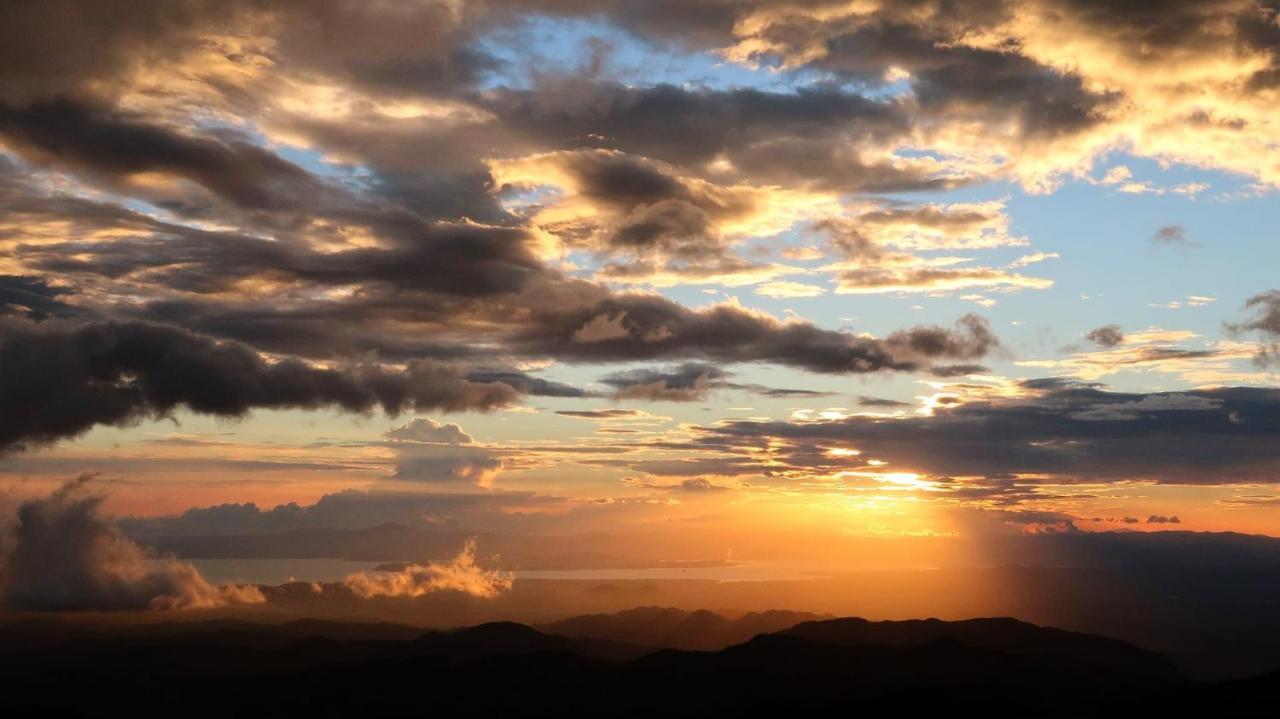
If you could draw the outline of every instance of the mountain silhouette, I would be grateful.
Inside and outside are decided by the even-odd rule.
[[[707,610],[689,611],[667,607],[650,606],[631,609],[611,614],[584,615],[540,626],[543,631],[575,638],[607,639],[636,645],[693,650],[715,650],[746,641],[758,634],[775,632],[795,626],[799,623],[822,618],[813,613],[774,610],[748,613],[734,620]]]
[[[871,714],[974,711],[986,716],[1108,716],[1196,706],[1210,716],[1267,716],[1274,709],[1280,674],[1227,684],[1198,684],[1183,678],[1166,658],[1113,639],[1041,627],[1014,620],[869,622],[861,619],[808,620],[710,652],[641,646],[599,636],[634,636],[650,621],[652,646],[683,626],[704,633],[690,643],[789,620],[785,614],[764,612],[732,619],[706,612],[681,612],[648,607],[613,615],[578,617],[551,625],[596,635],[573,637],[505,621],[445,631],[428,631],[407,626],[303,620],[270,625],[231,620],[127,626],[35,620],[0,626],[0,707],[7,715],[152,716],[296,715],[341,716],[582,716],[740,716],[767,712],[858,712]]]

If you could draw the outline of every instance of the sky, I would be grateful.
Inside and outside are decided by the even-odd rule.
[[[33,506],[118,517],[169,535],[365,528],[392,522],[461,533],[573,538],[609,557],[645,546],[653,559],[782,558],[920,566],[939,561],[916,538],[962,539],[978,558],[1019,536],[1097,532],[1228,532],[1280,536],[1280,248],[1274,240],[1280,221],[1280,13],[1272,2],[800,1],[350,2],[143,0],[123,5],[59,0],[5,5],[0,28],[0,507],[31,528]],[[475,559],[471,544],[431,580]]]

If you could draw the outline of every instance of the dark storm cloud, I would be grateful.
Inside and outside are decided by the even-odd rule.
[[[710,186],[694,186],[677,176],[673,167],[617,152],[578,151],[556,154],[554,163],[572,178],[577,194],[600,209],[608,219],[595,231],[601,248],[643,255],[659,254],[686,259],[719,255],[725,248],[714,223],[720,220],[745,214],[753,209],[752,203]],[[573,233],[563,233],[571,242]]]
[[[0,316],[9,315],[22,315],[35,319],[43,319],[51,316],[63,317],[75,314],[75,310],[58,299],[60,296],[74,294],[69,288],[51,286],[44,278],[27,276],[0,275]]]
[[[466,344],[453,338],[432,337],[429,332],[454,305],[441,301],[436,295],[411,301],[400,294],[398,304],[382,299],[368,301],[314,302],[298,306],[272,307],[248,301],[229,302],[154,301],[125,314],[147,321],[184,326],[203,334],[239,341],[264,351],[326,360],[376,357],[381,360],[398,362],[419,359],[462,361],[480,358],[492,360],[492,350]],[[390,320],[408,313],[426,328],[421,335],[407,335]],[[476,374],[476,381],[487,379],[485,371]],[[526,382],[512,375],[512,381]]]
[[[909,84],[921,115],[932,119],[968,117],[993,123],[1015,121],[1019,138],[1032,141],[1080,132],[1101,122],[1103,110],[1120,98],[1087,90],[1081,78],[1044,66],[1008,48],[976,48],[953,41],[968,31],[980,31],[994,22],[1008,18],[1008,10],[999,8],[1000,3],[978,3],[928,8],[915,4],[888,3],[858,20],[819,22],[800,14],[779,17],[761,31],[763,38],[793,51],[823,49],[808,62],[811,67],[828,71],[844,79],[880,86],[891,67],[910,72]]]
[[[941,117],[968,114],[983,116],[994,123],[1005,116],[1016,120],[1020,138],[1025,141],[1045,140],[1081,132],[1103,123],[1103,114],[1111,104],[1121,100],[1118,96],[1090,92],[1085,88],[1083,79],[1045,67],[1025,58],[1004,52],[958,48],[945,64],[921,70],[913,79],[912,86],[923,110]]]
[[[832,375],[904,370],[946,376],[985,371],[974,362],[999,346],[984,321],[969,315],[955,328],[917,327],[876,339],[776,319],[731,305],[697,310],[657,297],[617,294],[551,271],[532,248],[535,237],[501,209],[484,160],[559,150],[586,200],[616,213],[602,232],[604,251],[658,256],[652,265],[608,264],[600,276],[626,279],[659,268],[662,257],[714,259],[701,269],[732,269],[715,221],[745,210],[688,178],[841,191],[892,191],[947,187],[966,180],[912,154],[885,161],[889,147],[917,142],[930,126],[954,120],[1010,130],[1027,145],[1083,133],[1103,121],[1118,101],[1067,71],[1039,65],[1014,42],[979,49],[955,40],[981,34],[1016,14],[1017,2],[891,3],[855,21],[806,18],[807,3],[776,13],[760,36],[782,47],[819,46],[805,70],[820,80],[789,92],[628,83],[535,73],[527,87],[483,83],[500,62],[475,43],[486,31],[514,26],[525,11],[600,18],[656,43],[695,49],[725,48],[750,12],[777,10],[766,3],[420,3],[392,9],[381,3],[142,1],[107,10],[98,2],[9,3],[0,13],[0,137],[34,168],[53,168],[184,217],[238,228],[224,233],[168,222],[120,206],[5,185],[3,211],[24,222],[70,223],[65,235],[5,247],[29,275],[0,277],[0,313],[36,318],[88,313],[156,321],[246,343],[219,345],[205,338],[145,325],[194,356],[233,357],[244,377],[211,371],[219,397],[206,397],[198,381],[153,378],[117,354],[69,359],[50,337],[79,334],[60,324],[2,341],[6,359],[73,371],[24,388],[10,378],[4,397],[22,397],[30,417],[5,416],[7,446],[74,435],[97,422],[126,422],[184,407],[235,415],[255,406],[374,408],[494,406],[521,394],[584,398],[588,391],[510,370],[520,360],[766,362]],[[1235,6],[1219,3],[1169,3],[1158,8],[1081,2],[1061,4],[1061,13],[1099,34],[1131,33],[1131,49],[1154,61],[1204,42],[1200,21]],[[300,81],[339,85],[368,101],[395,96],[456,102],[484,117],[462,121],[382,116],[362,105],[338,119],[256,114]],[[197,80],[178,60],[200,49],[248,71],[254,43],[232,51],[209,40],[223,33],[268,44],[269,76],[236,85],[213,70],[198,79],[210,105],[182,106],[185,88],[138,86],[130,103],[117,103],[135,68]],[[363,166],[359,182],[321,178],[244,135],[203,122],[207,115],[306,139],[317,156],[332,154]],[[695,374],[648,369],[613,386],[622,393],[695,397],[700,383],[778,397],[812,393],[731,383],[723,369]],[[856,287],[1009,280],[999,269],[926,269],[906,273],[850,272],[842,279]],[[485,360],[484,368],[412,363],[406,374],[370,369],[318,370],[289,361],[269,365],[253,349],[342,361]],[[1241,14],[1229,29],[1249,48],[1275,48],[1275,25]],[[1263,295],[1250,303],[1261,315],[1235,328],[1280,338],[1280,302]],[[129,183],[153,172],[202,188],[164,197]],[[912,223],[980,223],[979,214],[912,210]],[[904,69],[903,93],[858,94],[858,86],[882,86],[890,68]],[[1153,347],[1139,361],[1203,357],[1211,354]],[[416,371],[450,388],[438,396],[413,384]],[[362,229],[377,246],[352,247],[343,232]],[[88,325],[111,335],[144,324]]]
[[[534,276],[547,271],[528,246],[529,234],[521,229],[459,224],[424,223],[416,220],[413,236],[388,247],[369,247],[320,252],[289,242],[283,242],[237,233],[208,231],[156,220],[121,210],[115,217],[79,218],[98,229],[120,228],[133,231],[129,236],[113,241],[67,241],[24,246],[24,258],[32,267],[48,272],[85,274],[117,279],[145,271],[149,281],[174,290],[201,293],[223,292],[252,276],[333,286],[378,282],[414,291],[470,296],[516,292]],[[26,212],[30,217],[50,217],[48,213]]]
[[[886,370],[913,371],[929,368],[938,360],[973,360],[994,351],[1000,344],[984,319],[974,315],[963,316],[954,327],[920,326],[875,339],[819,328],[808,322],[785,322],[733,305],[719,305],[703,310],[693,310],[663,298],[645,295],[619,295],[583,308],[536,315],[534,328],[513,338],[516,346],[528,351],[552,354],[571,361],[614,361],[680,357],[701,358],[722,362],[770,362],[827,374],[864,373]],[[580,330],[599,318],[615,324],[617,332],[601,337],[584,338]]]
[[[878,342],[818,329],[803,323],[784,323],[732,307],[699,312],[662,299],[611,295],[595,284],[565,280],[544,268],[530,252],[527,231],[469,225],[420,224],[418,238],[382,248],[359,248],[327,253],[235,233],[208,231],[167,223],[105,203],[54,196],[43,212],[30,196],[7,194],[5,206],[32,219],[72,218],[89,229],[113,230],[121,238],[110,242],[52,242],[23,246],[26,262],[44,272],[103,277],[128,284],[136,279],[186,293],[225,293],[252,276],[274,283],[286,279],[305,286],[361,287],[341,300],[316,299],[268,304],[239,298],[159,299],[140,305],[131,302],[119,309],[133,317],[177,324],[277,352],[327,358],[359,356],[370,351],[388,359],[469,357],[481,350],[467,341],[501,340],[513,321],[537,331],[516,330],[508,353],[608,361],[654,358],[704,357],[732,361],[778,361],[802,367],[822,366],[825,372],[920,369],[935,357],[973,359],[995,345],[983,324],[970,319],[955,333],[921,327]],[[634,327],[638,318],[647,318],[652,327],[627,341],[567,342],[594,315],[618,316],[629,311],[624,323]],[[460,343],[445,337],[469,316],[482,324],[483,332],[469,331]],[[948,336],[964,342],[933,348],[922,345]],[[540,393],[570,392],[563,388],[532,384],[529,390]],[[509,299],[478,304],[471,301],[505,293]],[[405,334],[404,327],[417,325],[423,333]],[[142,293],[142,287],[125,284],[121,290]]]
[[[192,564],[154,556],[121,533],[111,521],[101,515],[100,506],[105,497],[88,491],[89,475],[63,485],[46,498],[25,501],[19,508],[11,545],[0,566],[0,598],[8,609],[53,611],[84,610],[95,611],[215,607],[234,602],[257,603],[265,600],[255,587],[215,587],[204,580]]]
[[[81,0],[51,0],[47,2],[27,2],[5,3],[0,12],[0,94],[22,100],[54,93],[83,92],[92,82],[111,82],[146,56],[157,62],[173,61],[192,38],[192,32],[217,18],[217,9],[230,5],[216,2],[192,2],[172,3],[161,0],[140,0],[117,7]],[[58,51],[49,51],[55,44]]]
[[[102,108],[67,100],[53,100],[21,108],[0,105],[0,136],[29,158],[74,170],[118,179],[140,172],[164,172],[195,182],[233,204],[250,209],[270,209],[283,205],[293,205],[326,189],[306,171],[245,140],[229,138],[222,140],[186,135]]]
[[[839,421],[811,422],[730,421],[703,430],[707,442],[713,445],[775,438],[804,448],[832,444],[860,449],[863,458],[887,461],[891,470],[918,471],[937,476],[1007,477],[1020,474],[1046,474],[1067,478],[1123,479],[1142,478],[1171,483],[1208,484],[1243,481],[1274,482],[1280,462],[1280,390],[1265,388],[1225,388],[1149,394],[1110,392],[1083,385],[1050,384],[1030,397],[971,402],[938,407],[932,416],[913,416],[891,419],[855,415]]]
[[[862,147],[875,147],[907,136],[912,123],[897,105],[826,87],[802,89],[790,94],[747,89],[720,90],[683,88],[670,85],[635,87],[606,83],[573,82],[529,91],[508,90],[494,95],[487,105],[511,127],[527,134],[529,142],[551,149],[607,148],[666,161],[695,171],[723,155],[731,162],[737,177],[760,183],[783,183],[844,190],[889,191],[936,188],[955,183],[955,178],[933,176],[932,172],[879,163],[866,164],[856,151]]]
[[[1119,325],[1111,324],[1096,328],[1085,335],[1085,338],[1099,347],[1108,349],[1113,348],[1123,343],[1125,339],[1123,332]]]
[[[482,384],[468,381],[457,368],[424,361],[409,364],[403,371],[389,371],[372,365],[339,369],[317,369],[291,358],[270,364],[244,344],[217,341],[176,328],[136,322],[41,323],[7,320],[0,324],[0,365],[6,369],[0,381],[0,406],[6,407],[0,426],[0,449],[12,449],[74,437],[99,424],[122,425],[170,413],[181,407],[195,412],[223,416],[241,416],[255,408],[309,408],[334,407],[353,412],[383,411],[490,409],[510,403],[518,397],[516,390],[502,383]]]

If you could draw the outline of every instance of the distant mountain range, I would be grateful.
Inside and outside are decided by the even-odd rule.
[[[707,610],[689,611],[666,607],[641,607],[610,614],[585,615],[539,626],[542,631],[580,639],[604,639],[644,646],[690,650],[717,650],[746,641],[759,634],[778,632],[808,621],[824,618],[812,613],[774,610],[748,613],[736,619],[731,619]]]
[[[131,715],[505,716],[727,716],[775,712],[859,711],[875,715],[939,710],[980,712],[984,716],[1095,716],[1184,712],[1191,706],[1209,716],[1272,716],[1280,701],[1280,673],[1241,682],[1206,684],[1187,681],[1167,658],[1117,640],[1042,627],[1010,619],[878,622],[855,619],[819,619],[783,612],[762,612],[732,619],[713,614],[648,607],[615,614],[578,617],[542,627],[500,622],[443,632],[382,623],[367,624],[304,620],[266,626],[237,620],[131,625],[34,618],[0,625],[0,707],[9,716],[60,715],[102,716]],[[712,652],[670,647],[716,646],[760,627],[767,630]]]

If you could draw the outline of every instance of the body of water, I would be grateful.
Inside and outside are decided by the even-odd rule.
[[[627,580],[694,580],[727,582],[744,581],[780,581],[810,579],[831,575],[818,566],[787,562],[757,562],[714,566],[590,569],[517,570],[509,573],[517,579],[618,581]],[[231,583],[276,585],[294,581],[338,582],[355,572],[372,570],[384,562],[357,561],[334,559],[192,559],[187,561],[194,565],[208,581],[217,584]]]

